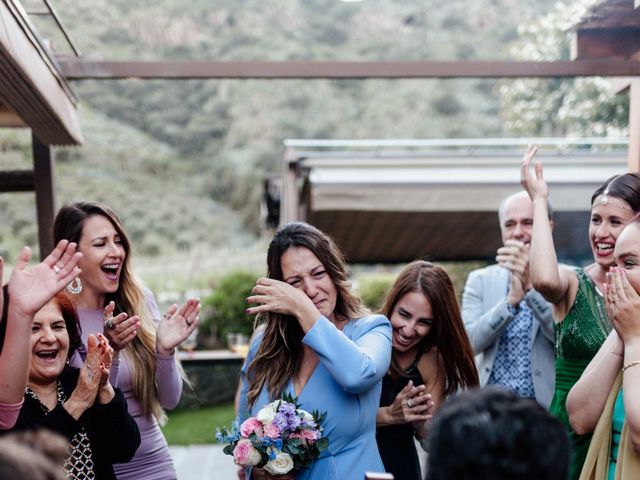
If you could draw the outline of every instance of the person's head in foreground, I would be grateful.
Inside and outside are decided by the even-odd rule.
[[[569,443],[563,425],[534,400],[521,398],[515,393],[495,387],[466,391],[445,403],[435,417],[428,442],[429,459],[426,480],[563,480],[567,478],[569,459]]]

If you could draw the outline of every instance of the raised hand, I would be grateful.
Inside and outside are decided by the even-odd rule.
[[[530,171],[530,165],[537,152],[537,146],[529,146],[523,158],[521,166],[521,178],[520,183],[527,192],[532,200],[539,198],[548,198],[548,187],[543,176],[543,168],[541,163],[537,161],[534,168],[535,172],[535,178]]]
[[[158,326],[156,334],[156,351],[162,355],[171,355],[176,347],[189,337],[199,323],[199,314],[201,307],[199,298],[192,298],[179,308],[176,304],[172,305],[163,316]]]
[[[129,318],[127,313],[123,312],[114,317],[113,314],[115,308],[115,304],[112,300],[104,309],[104,333],[110,345],[117,351],[121,350],[127,346],[135,337],[140,324],[139,316],[135,315]]]
[[[31,257],[31,251],[30,247],[24,247],[19,256],[9,280],[9,293],[12,308],[25,315],[32,316],[41,308],[58,292],[71,282],[81,272],[77,265],[82,256],[81,252],[76,252],[76,243],[70,243],[66,240],[61,240],[48,257],[42,262],[31,268],[26,268]]]
[[[617,267],[612,267],[607,275],[607,282],[604,286],[605,294],[605,304],[608,315],[612,323],[614,328],[625,345],[631,341],[636,341],[640,340],[640,296],[631,285],[628,280],[624,269]]]

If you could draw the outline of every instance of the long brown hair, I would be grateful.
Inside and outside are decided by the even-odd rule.
[[[263,387],[266,387],[271,399],[279,398],[290,379],[295,375],[301,362],[303,349],[302,340],[304,333],[297,320],[289,315],[267,312],[255,321],[265,325],[261,343],[254,359],[249,366],[248,371],[249,392],[248,396],[249,406],[253,404]],[[343,255],[331,238],[316,228],[304,222],[291,222],[280,227],[269,245],[267,257],[267,277],[282,281],[281,257],[290,247],[303,247],[309,249],[320,261],[325,268],[337,291],[337,298],[334,312],[335,318],[339,321],[356,319],[367,313],[359,298],[351,292],[348,277],[349,272]]]
[[[136,335],[123,351],[131,360],[132,370],[132,387],[134,395],[141,404],[146,416],[154,415],[161,424],[166,417],[159,400],[156,382],[156,342],[155,325],[147,305],[143,287],[133,274],[131,267],[132,246],[121,221],[114,211],[105,205],[95,202],[79,202],[61,208],[54,221],[54,244],[63,239],[79,244],[85,221],[89,216],[100,215],[110,221],[120,238],[126,254],[123,262],[118,290],[105,296],[105,306],[112,300],[115,304],[114,316],[123,311],[130,315],[138,315],[140,319],[140,326]]]
[[[433,315],[433,321],[430,331],[418,346],[418,353],[424,353],[436,347],[445,370],[445,395],[451,395],[461,388],[467,388],[479,385],[478,375],[474,360],[473,350],[465,330],[455,292],[450,278],[444,269],[429,262],[420,260],[411,263],[402,270],[388,295],[380,312],[390,319],[399,300],[407,293],[420,292],[430,301]],[[403,370],[399,365],[395,355],[392,355],[390,371],[392,375],[403,375]]]

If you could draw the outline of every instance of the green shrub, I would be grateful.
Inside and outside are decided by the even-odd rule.
[[[388,293],[395,280],[395,275],[376,275],[362,278],[359,283],[358,292],[366,306],[376,313],[381,308]]]
[[[227,333],[232,332],[242,333],[248,336],[252,333],[254,317],[248,315],[244,312],[248,306],[245,299],[250,295],[256,280],[260,275],[249,271],[235,270],[224,275],[214,290],[213,294],[203,301],[203,319],[199,328],[203,333],[215,336],[219,341],[224,342]]]

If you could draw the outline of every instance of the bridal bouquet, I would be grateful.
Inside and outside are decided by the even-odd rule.
[[[216,437],[219,443],[227,443],[223,450],[224,454],[232,455],[236,464],[245,467],[253,466],[264,469],[272,475],[284,475],[295,469],[304,469],[310,466],[328,446],[328,439],[322,436],[322,422],[327,414],[316,411],[310,413],[300,408],[296,398],[285,394],[281,400],[274,401],[261,409],[255,417],[250,417],[241,424],[234,422],[230,431],[226,428],[217,431]]]

